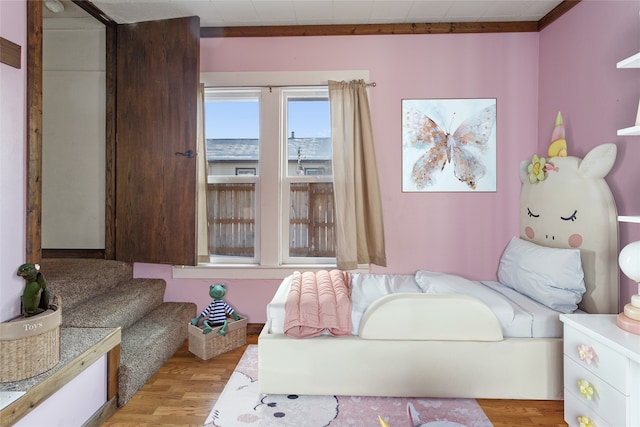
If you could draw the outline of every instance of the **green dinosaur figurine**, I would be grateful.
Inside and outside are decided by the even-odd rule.
[[[27,263],[20,266],[16,275],[23,277],[26,281],[25,288],[22,298],[22,312],[25,317],[33,316],[49,309],[50,299],[49,289],[47,289],[46,280],[43,274],[41,273],[39,264]]]
[[[224,284],[210,285],[209,295],[214,299],[207,308],[205,308],[199,316],[191,320],[191,324],[195,326],[204,318],[204,325],[203,334],[210,333],[213,329],[213,327],[222,326],[218,332],[220,335],[225,336],[228,323],[227,320],[227,314],[231,315],[237,322],[240,318],[231,306],[222,300],[222,299],[226,293],[226,288]]]

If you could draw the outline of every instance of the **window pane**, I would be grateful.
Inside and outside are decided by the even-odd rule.
[[[332,168],[331,128],[330,123],[329,103],[327,98],[299,98],[289,97],[287,101],[287,126],[288,132],[287,157],[288,165],[287,176],[332,176]]]
[[[289,255],[293,257],[335,257],[334,220],[334,199],[332,183],[291,183],[290,188],[290,200]]]
[[[254,257],[256,228],[255,217],[255,183],[233,183],[225,184],[219,183],[217,184],[208,184],[209,249],[211,255],[224,256]]]
[[[205,132],[207,143],[207,156],[209,168],[208,174],[220,176],[245,175],[259,175],[259,100],[257,96],[249,96],[242,94],[233,98],[227,94],[215,96],[208,95],[205,104]]]
[[[205,135],[207,146],[208,184],[208,195],[209,254],[219,262],[247,262],[247,258],[255,259],[256,254],[256,238],[260,224],[256,220],[257,185],[260,166],[259,135],[260,99],[260,91],[253,89],[217,89],[207,88],[205,92]]]

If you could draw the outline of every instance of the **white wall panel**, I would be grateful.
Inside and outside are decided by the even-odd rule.
[[[43,114],[42,230],[42,247],[46,249],[104,249],[105,191],[105,46],[105,29],[49,30],[44,31]]]

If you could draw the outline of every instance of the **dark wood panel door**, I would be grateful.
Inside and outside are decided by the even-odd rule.
[[[196,183],[197,95],[199,80],[199,17],[188,17],[118,26],[117,35],[116,121],[115,258],[124,261],[193,265],[197,264],[196,227]]]

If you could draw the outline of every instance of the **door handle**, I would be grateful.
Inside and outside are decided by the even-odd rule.
[[[180,155],[190,159],[191,157],[192,159],[195,155],[195,154],[192,150],[188,150],[185,152],[176,152],[175,155]]]

